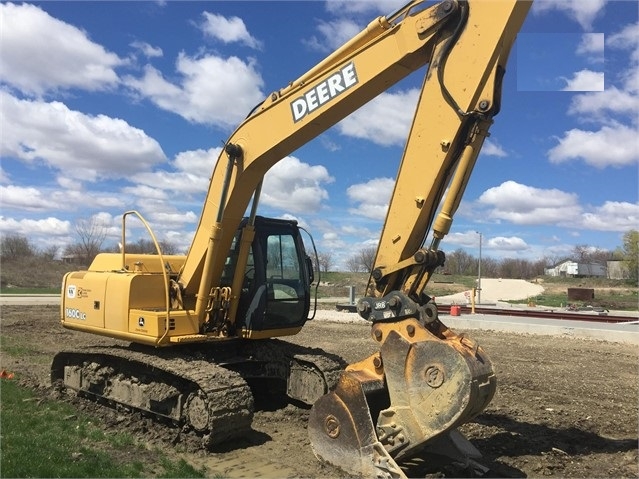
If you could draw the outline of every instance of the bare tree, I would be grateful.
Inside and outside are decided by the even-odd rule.
[[[159,243],[161,250],[163,254],[172,255],[179,254],[178,246],[174,243],[168,240],[160,240]]]
[[[33,256],[36,254],[37,250],[26,236],[15,233],[9,233],[11,234],[3,235],[0,241],[0,254],[3,259],[8,260],[20,259]]]
[[[137,254],[157,254],[157,251],[152,240],[140,238],[137,242],[127,244],[125,249],[126,253]],[[172,255],[174,254],[178,254],[178,247],[173,243],[167,240],[159,240],[158,243],[162,254]],[[120,252],[121,245],[119,245],[108,248],[108,251],[113,252]]]
[[[317,258],[318,264],[320,271],[325,272],[329,272],[333,264],[333,254],[330,252],[318,252]]]
[[[374,267],[374,263],[377,251],[377,246],[369,246],[361,249],[358,255],[360,266],[362,271],[370,273]]]
[[[499,276],[505,278],[521,279],[527,276],[524,271],[526,269],[525,264],[525,260],[516,259],[512,258],[505,258],[500,261]]]
[[[589,246],[584,244],[579,244],[581,245],[575,245],[572,251],[572,256],[575,261],[580,262],[585,262],[587,257],[589,253]]]
[[[41,250],[39,254],[42,259],[48,261],[52,261],[56,256],[59,250],[59,246],[55,245],[51,245]]]
[[[607,261],[613,257],[613,253],[611,251],[587,245],[576,245],[573,250],[573,257],[576,261],[584,263],[596,263],[605,265]]]
[[[493,258],[487,257],[482,257],[481,268],[481,272],[483,277],[494,278],[499,276],[499,262]]]
[[[478,271],[478,260],[464,250],[460,248],[446,255],[445,270],[451,274],[468,275],[475,275]],[[482,258],[482,269],[484,262]]]
[[[359,258],[357,255],[353,255],[345,261],[345,265],[348,271],[353,273],[362,271],[361,263]]]
[[[499,262],[499,276],[505,278],[528,279],[543,275],[546,264],[546,259],[542,259],[537,261],[532,261],[524,259],[505,258]]]
[[[88,219],[79,219],[75,225],[75,231],[79,241],[77,243],[69,245],[65,248],[65,254],[74,256],[80,261],[88,265],[101,250],[102,245],[106,237],[107,227],[95,218]]]

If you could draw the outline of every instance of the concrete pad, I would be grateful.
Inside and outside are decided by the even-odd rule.
[[[519,279],[481,278],[481,300],[482,304],[489,303],[494,303],[499,301],[516,300],[523,300],[540,295],[544,290],[542,285]],[[469,290],[452,295],[438,296],[436,299],[438,303],[449,304],[465,304],[471,302],[472,290]]]

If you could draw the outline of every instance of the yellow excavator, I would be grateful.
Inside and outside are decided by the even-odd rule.
[[[386,478],[406,477],[399,463],[416,455],[471,459],[476,451],[456,429],[479,414],[490,402],[497,384],[489,357],[471,338],[451,332],[438,317],[436,305],[424,290],[434,270],[444,264],[445,256],[438,246],[447,233],[494,116],[500,111],[502,81],[509,52],[532,3],[528,0],[445,0],[437,4],[414,0],[389,16],[376,18],[364,30],[297,79],[259,103],[229,138],[214,168],[200,221],[187,255],[163,255],[149,225],[135,210],[123,214],[121,253],[99,254],[86,271],[69,272],[62,281],[61,323],[65,328],[126,340],[131,345],[65,350],[54,356],[51,380],[86,397],[139,410],[199,435],[205,445],[221,444],[246,433],[250,428],[255,402],[265,390],[281,389],[290,399],[312,405],[308,428],[314,455],[350,474]],[[313,261],[307,254],[297,222],[258,216],[261,185],[265,175],[277,162],[422,66],[426,74],[404,150],[366,293],[356,305],[359,315],[371,322],[371,336],[380,348],[370,357],[345,367],[341,359],[317,349],[303,348],[275,338],[299,333],[311,313]],[[143,222],[156,246],[157,254],[127,254],[126,245],[127,221],[132,216]]]

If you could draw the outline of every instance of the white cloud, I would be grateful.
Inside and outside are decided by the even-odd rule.
[[[514,236],[509,237],[498,236],[490,239],[486,243],[486,248],[488,249],[506,251],[520,251],[528,249],[529,245],[521,238]]]
[[[162,226],[162,228],[170,227],[174,225],[183,225],[186,223],[196,223],[198,220],[198,215],[192,211],[183,212],[175,210],[176,211],[157,211],[151,212],[149,216],[152,221]]]
[[[508,156],[506,152],[499,144],[495,142],[490,140],[486,140],[481,150],[481,154],[484,155],[489,156],[504,157]]]
[[[234,16],[227,18],[221,15],[203,12],[204,19],[200,26],[201,29],[205,35],[228,44],[237,42],[258,50],[262,48],[262,44],[249,33],[242,19],[238,17]]]
[[[92,215],[91,219],[98,225],[106,227],[112,226],[118,222],[119,222],[119,218],[114,217],[114,216],[107,212],[102,211]]]
[[[340,122],[337,126],[342,135],[368,140],[376,144],[384,146],[399,145],[404,145],[406,141],[419,96],[419,89],[413,89],[394,93],[383,93],[378,96]]]
[[[180,78],[179,84],[172,83],[165,79],[160,71],[147,64],[143,78],[125,77],[124,81],[126,85],[151,101],[160,108],[178,114],[190,122],[208,124],[226,129],[234,127],[243,120],[256,104],[264,99],[264,95],[261,91],[264,82],[253,64],[244,62],[236,57],[223,58],[210,55],[197,58],[190,57],[184,53],[180,53],[176,63],[176,69]]]
[[[569,111],[570,114],[580,115],[580,118],[602,121],[606,120],[606,113],[634,115],[639,111],[639,96],[630,93],[613,86],[603,91],[576,95],[572,99]]]
[[[0,139],[0,156],[16,158],[28,162],[40,161],[61,171],[64,176],[92,181],[101,178],[121,178],[146,169],[166,159],[160,145],[141,130],[133,127],[123,120],[101,115],[93,116],[69,109],[63,103],[23,100],[18,99],[0,90],[3,118]]]
[[[129,196],[133,196],[147,199],[160,200],[164,200],[168,198],[168,196],[165,191],[159,188],[156,188],[145,185],[136,185],[122,188],[122,193]]]
[[[570,18],[578,23],[583,29],[587,31],[591,30],[593,21],[603,10],[608,0],[541,0],[532,3],[532,11],[537,14],[545,13],[554,10],[558,10],[564,12]]]
[[[49,197],[51,203],[58,205],[61,209],[70,210],[85,210],[88,208],[113,208],[122,209],[126,205],[122,198],[112,193],[104,192],[80,190],[57,190],[50,193]]]
[[[320,209],[324,200],[328,199],[328,193],[322,185],[334,181],[324,166],[312,166],[301,161],[297,157],[288,156],[277,163],[269,170],[265,176],[260,199],[261,204],[281,209],[290,213],[316,212]]]
[[[59,219],[52,217],[37,220],[31,219],[17,219],[0,216],[0,231],[20,234],[29,237],[35,234],[39,235],[66,236],[71,232],[71,226],[69,221]]]
[[[627,202],[606,201],[602,206],[596,207],[593,211],[582,214],[582,224],[584,228],[589,229],[603,231],[614,231],[625,232],[632,229],[636,229],[639,224],[639,204],[635,204]]]
[[[221,152],[221,147],[216,147],[208,150],[198,149],[178,153],[171,164],[173,171],[163,169],[151,172],[143,172],[135,175],[130,179],[138,185],[126,188],[125,191],[140,198],[162,200],[169,196],[174,195],[181,197],[201,194],[208,190],[210,176]]]
[[[623,81],[622,87],[611,86],[603,90],[603,73],[600,80],[595,79],[599,74],[592,72],[580,79],[576,77],[568,90],[593,89],[598,81],[602,91],[581,94],[573,96],[568,113],[577,116],[580,122],[597,123],[603,125],[597,130],[587,130],[575,128],[565,132],[562,138],[558,138],[558,144],[549,150],[547,154],[551,162],[558,163],[574,160],[582,160],[587,164],[600,168],[609,166],[620,167],[634,165],[639,161],[639,130],[637,126],[637,111],[639,111],[639,74],[637,48],[639,44],[639,25],[634,24],[621,28],[621,31],[606,38],[606,46],[612,48],[625,49],[634,47],[633,54],[628,68],[620,71],[619,79]],[[629,120],[629,124],[623,124],[620,119]]]
[[[208,150],[199,149],[179,153],[176,157],[174,163],[175,167],[179,170],[202,176],[206,178],[210,177],[222,151],[222,147],[215,147]]]
[[[630,55],[631,65],[626,71],[622,72],[622,78],[624,81],[624,87],[627,91],[635,93],[639,92],[639,23],[635,23],[627,25],[618,32],[607,37],[606,42],[606,46],[617,49],[627,50],[631,51]]]
[[[180,193],[189,195],[206,192],[209,184],[209,179],[195,174],[180,171],[176,172],[172,172],[163,170],[158,170],[153,172],[145,172],[137,174],[131,177],[131,181],[135,182],[142,185],[163,190],[177,194]]]
[[[139,51],[148,58],[161,57],[163,56],[163,50],[159,47],[155,47],[145,42],[139,41],[135,41],[131,43],[130,42],[130,46]]]
[[[639,131],[635,128],[617,123],[613,123],[602,127],[599,131],[587,131],[579,129],[572,129],[566,132],[563,137],[559,139],[559,144],[548,151],[548,157],[552,163],[560,163],[576,159],[580,159],[592,166],[599,168],[610,166],[620,167],[636,164],[639,159]]]
[[[328,0],[326,3],[326,9],[330,12],[342,15],[346,13],[366,14],[372,12],[387,15],[392,13],[406,4],[406,0],[366,0],[362,1],[344,0]]]
[[[639,91],[639,58],[632,67],[622,73],[622,77],[624,82],[624,88],[629,92],[631,92],[636,95]],[[639,52],[639,48],[635,51]]]
[[[598,63],[604,61],[605,34],[601,33],[587,33],[582,35],[581,40],[577,48],[576,53],[578,54],[587,56],[590,61]]]
[[[178,254],[186,254],[186,253],[191,245],[193,239],[194,231],[186,231],[181,228],[177,229],[170,229],[162,232],[161,236],[157,237],[167,241],[176,246]]]
[[[331,152],[335,152],[340,150],[341,146],[335,142],[326,135],[322,135],[318,138],[324,148]]]
[[[0,186],[0,200],[3,209],[16,209],[30,211],[36,211],[41,210],[54,209],[58,206],[42,195],[41,191],[33,187],[22,187],[11,185]]]
[[[327,241],[335,241],[338,237],[337,233],[335,232],[327,232],[322,235],[322,240]]]
[[[76,179],[64,176],[57,176],[56,179],[57,184],[66,190],[78,191],[82,190],[83,186],[82,182]]]
[[[631,229],[636,229],[639,222],[639,204],[619,201],[606,201],[603,205],[585,208],[580,205],[576,194],[564,192],[557,189],[543,189],[519,184],[513,181],[507,181],[499,186],[486,190],[478,200],[480,204],[490,207],[486,217],[494,220],[510,222],[514,224],[527,225],[551,225],[557,228],[576,228],[580,230],[611,231],[625,232]],[[505,243],[510,241],[514,247],[519,242],[515,239],[503,239],[499,240]]]
[[[351,185],[347,190],[347,195],[351,201],[357,204],[355,208],[350,208],[349,212],[357,216],[378,220],[384,220],[387,212],[391,195],[395,184],[395,180],[391,178],[376,178],[364,183]]]
[[[0,55],[0,80],[26,94],[40,96],[51,90],[77,88],[93,91],[106,89],[117,85],[118,79],[115,68],[127,62],[90,40],[84,31],[54,18],[36,6],[27,4],[0,3],[0,16],[2,20],[2,55]]]
[[[632,49],[635,55],[637,54],[637,49],[639,45],[639,23],[627,24],[623,29],[616,33],[608,36],[606,40],[607,45],[614,48],[625,49]]]
[[[140,173],[130,178],[136,185],[123,188],[122,192],[135,198],[136,203],[140,211],[151,224],[156,236],[166,239],[177,246],[180,251],[187,251],[193,234],[190,226],[198,221],[204,197],[209,185],[209,178],[221,148],[212,148],[208,150],[199,149],[179,153],[171,163],[172,171],[162,170]],[[197,213],[190,209],[194,208]]]
[[[446,244],[463,246],[464,247],[477,247],[479,244],[479,235],[477,231],[472,230],[468,230],[464,232],[453,232],[449,233],[446,237]]]
[[[562,91],[603,91],[605,86],[604,72],[598,72],[586,69],[576,72],[574,72],[572,78],[561,77],[566,82],[566,86],[562,88]]]
[[[528,225],[552,223],[559,223],[572,220],[578,217],[582,210],[578,203],[577,195],[561,191],[557,189],[542,189],[520,184],[514,181],[506,181],[500,185],[486,190],[479,198],[479,203],[490,208],[487,214],[488,218],[499,221],[504,220],[515,224]]]
[[[123,201],[112,194],[105,194],[93,191],[89,192],[79,189],[73,189],[55,190],[13,185],[0,186],[0,201],[4,210],[10,209],[22,211],[41,211],[58,210],[71,211],[81,209],[85,210],[89,208],[108,208],[115,207],[120,208],[124,206]]]
[[[335,50],[341,46],[360,32],[362,28],[355,22],[348,19],[341,19],[330,21],[320,21],[316,27],[320,34],[320,37],[313,36],[307,40],[302,41],[311,48],[318,51],[327,52]]]

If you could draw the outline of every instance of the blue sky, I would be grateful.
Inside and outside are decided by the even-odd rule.
[[[74,226],[79,219],[94,219],[108,230],[107,244],[118,243],[122,211],[139,209],[159,237],[187,249],[196,226],[212,169],[224,140],[256,104],[306,71],[378,16],[392,13],[405,2],[389,0],[333,1],[198,2],[44,2],[0,4],[0,202],[0,233],[24,233],[39,247],[60,246],[76,241]],[[480,231],[483,237],[482,254],[496,258],[560,258],[570,254],[576,244],[614,250],[627,230],[639,228],[638,180],[639,146],[639,27],[636,1],[536,0],[513,50],[504,86],[502,104],[448,236],[440,245],[444,252],[462,248],[477,256]],[[377,241],[423,74],[420,70],[276,165],[266,178],[260,205],[261,215],[294,218],[312,232],[319,250],[332,253],[336,268],[344,268],[345,259]],[[141,228],[132,229],[133,238],[143,234]]]

